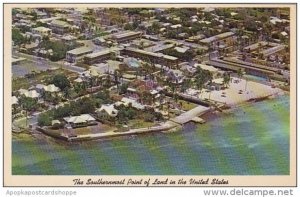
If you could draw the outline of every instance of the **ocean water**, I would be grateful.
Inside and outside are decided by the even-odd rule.
[[[20,138],[14,138],[12,144],[12,174],[17,175],[289,175],[289,116],[290,97],[286,95],[273,99],[245,105],[223,113],[212,115],[207,123],[200,125],[190,123],[185,125],[182,131],[169,134],[157,133],[103,140],[67,144],[47,137],[37,138],[32,137],[24,139]]]

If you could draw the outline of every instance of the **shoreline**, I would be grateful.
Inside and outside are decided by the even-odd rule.
[[[75,137],[59,136],[53,134],[45,129],[37,128],[38,131],[46,135],[56,139],[65,141],[70,142],[77,142],[88,141],[93,140],[108,139],[126,136],[132,136],[152,133],[156,132],[167,133],[179,132],[181,127],[186,123],[181,124],[175,123],[170,119],[166,121],[159,124],[161,125],[145,128],[141,128],[131,129],[125,132],[117,132],[113,131],[104,133],[93,134],[81,135]],[[249,100],[240,102],[230,106],[221,112],[215,109],[210,109],[202,113],[197,116],[206,121],[210,121],[215,118],[216,115],[222,114],[243,106],[250,105],[253,103],[259,102],[276,98],[287,94],[285,92],[277,93],[250,99]],[[193,122],[192,120],[185,123]],[[187,112],[195,109],[195,108],[192,109]],[[199,122],[194,124],[200,124]]]

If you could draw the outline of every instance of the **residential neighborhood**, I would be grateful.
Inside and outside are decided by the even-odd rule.
[[[173,131],[189,122],[200,124],[207,122],[200,116],[213,111],[221,112],[245,102],[257,100],[290,92],[290,16],[288,8],[222,8],[216,7],[192,8],[116,8],[87,7],[85,8],[12,8],[12,93],[11,97],[12,115],[12,130],[17,133],[28,129],[32,132],[39,132],[53,137],[70,141],[161,131]]]

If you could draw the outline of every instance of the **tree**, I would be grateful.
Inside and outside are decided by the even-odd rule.
[[[242,79],[240,78],[242,78],[244,73],[243,73],[242,69],[239,69],[237,72],[237,74],[240,80]]]
[[[153,22],[151,28],[151,29],[154,34],[158,34],[159,32],[160,27],[160,23],[158,22]]]
[[[134,24],[128,23],[127,22],[124,26],[124,30],[134,30],[135,29],[133,25]]]
[[[66,91],[65,90],[70,88],[71,86],[70,82],[66,76],[61,74],[57,74],[59,75],[55,75],[52,79],[51,84],[52,82],[55,86],[59,87],[62,91]]]
[[[83,98],[78,101],[78,105],[80,106],[80,112],[81,114],[85,114],[94,113],[95,109],[95,104],[94,100],[90,99],[92,98],[85,97]]]
[[[21,97],[20,99],[20,103],[23,109],[25,110],[26,114],[26,125],[28,125],[28,112],[31,111],[35,110],[37,105],[37,103],[36,99],[35,99],[28,97]]]
[[[187,79],[185,79],[181,87],[180,91],[183,92],[184,92],[191,87],[192,83],[191,79],[189,78]]]
[[[41,126],[50,126],[52,122],[53,118],[51,116],[50,117],[48,113],[43,113],[39,115],[38,120],[38,125]]]
[[[165,36],[168,38],[172,38],[176,39],[177,37],[177,32],[173,30],[168,30],[170,31],[167,31]]]
[[[223,82],[226,87],[228,87],[230,80],[230,74],[226,72],[226,73],[223,74]]]
[[[201,69],[203,68],[197,67],[195,74],[195,84],[197,88],[198,90],[199,88],[200,92],[201,92],[204,86],[207,82],[210,82],[211,84],[211,81],[213,77],[212,78],[212,73],[209,71]]]
[[[14,43],[14,45],[20,46],[20,45],[25,43],[26,41],[25,37],[22,35],[19,29],[13,28],[12,31],[12,39]]]
[[[127,83],[123,83],[120,87],[119,94],[125,94],[127,92],[128,84]]]

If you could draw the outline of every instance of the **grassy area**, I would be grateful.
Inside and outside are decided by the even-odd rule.
[[[74,132],[78,135],[85,135],[93,133],[92,132],[90,128],[88,127],[82,127],[80,128],[76,128]]]
[[[142,119],[133,119],[135,120],[131,120],[128,122],[128,126],[130,126],[130,128],[141,128],[150,127],[155,125],[155,123],[151,122],[147,122]]]
[[[15,125],[20,128],[24,128],[28,127],[28,123],[29,124],[28,122],[26,126],[26,118],[24,117],[25,118],[21,118],[15,121],[14,122]]]
[[[73,129],[73,132],[77,135],[85,135],[99,133],[103,133],[108,132],[113,130],[115,129],[107,125],[103,124],[99,124],[98,126],[94,126],[82,127]],[[63,133],[63,129],[54,130],[50,129],[47,129],[50,131],[56,134],[61,135]]]
[[[182,100],[179,100],[178,103],[182,103],[182,106],[183,110],[187,111],[192,109],[198,106],[198,105],[193,103]]]
[[[61,69],[56,69],[58,70],[53,70],[43,71],[39,73],[33,75],[32,77],[28,78],[27,77],[21,78],[23,77],[16,78],[12,80],[12,91],[14,91],[18,90],[22,88],[24,89],[28,89],[29,87],[37,84],[46,82],[50,80],[54,75],[61,74],[68,76],[76,75],[75,74],[75,73],[70,71]]]
[[[48,130],[49,132],[58,136],[62,135],[63,131],[63,129],[51,129],[47,128],[47,132]]]

